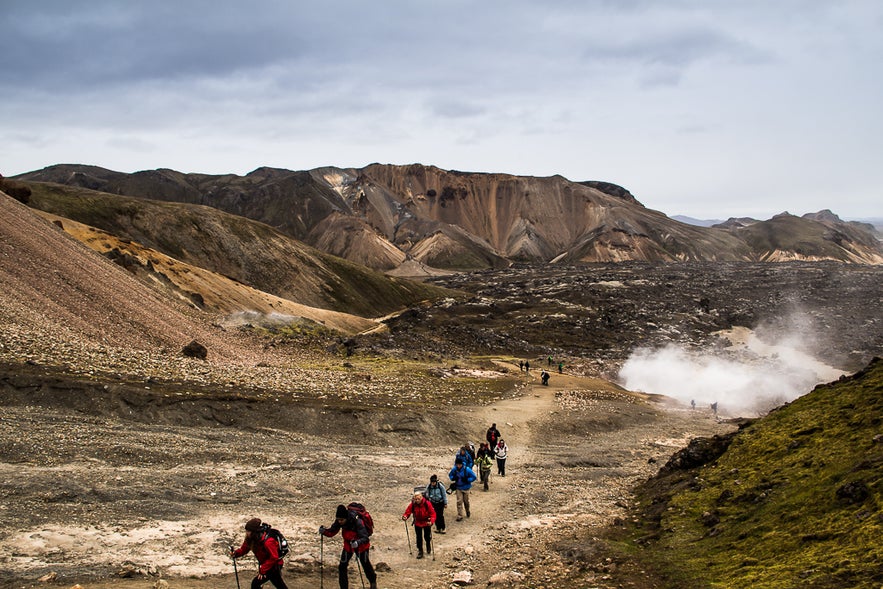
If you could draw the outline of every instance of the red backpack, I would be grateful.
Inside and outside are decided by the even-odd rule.
[[[372,517],[365,507],[360,503],[356,502],[352,502],[347,505],[347,509],[362,520],[369,536],[373,535],[374,525]]]

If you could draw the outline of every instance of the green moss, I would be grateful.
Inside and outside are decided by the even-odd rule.
[[[883,419],[883,361],[878,360],[854,377],[825,385],[743,429],[717,461],[689,473],[667,474],[672,484],[666,494],[659,480],[643,489],[641,495],[644,506],[655,505],[658,516],[652,532],[657,537],[641,550],[635,539],[647,534],[648,528],[633,529],[628,550],[670,578],[708,580],[708,587],[880,587],[883,577],[883,452],[880,423]]]

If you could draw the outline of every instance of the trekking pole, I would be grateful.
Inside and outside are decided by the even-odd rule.
[[[406,531],[406,536],[408,540],[409,551],[409,555],[413,555],[413,553],[411,547],[410,539],[407,520],[403,521]]]
[[[320,535],[320,589],[324,589],[324,535]]]
[[[236,577],[237,589],[241,589],[238,574],[238,570],[235,556],[232,556],[233,563],[235,575]],[[233,552],[233,546],[230,546],[231,555]]]
[[[362,568],[361,560],[358,552],[354,552],[357,562],[358,569],[359,569],[362,588],[363,589],[365,589],[365,581],[363,573]]]

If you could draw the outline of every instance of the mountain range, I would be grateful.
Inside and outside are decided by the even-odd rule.
[[[323,167],[304,172],[262,167],[244,176],[184,173],[166,169],[124,173],[93,166],[64,164],[16,176],[36,194],[47,192],[37,186],[44,182],[84,191],[90,202],[89,212],[38,195],[30,205],[114,232],[120,219],[98,219],[100,210],[122,197],[130,197],[125,206],[159,210],[159,204],[140,204],[133,200],[199,205],[263,223],[278,232],[321,251],[392,275],[413,276],[435,272],[503,268],[515,263],[576,263],[634,261],[745,261],[830,260],[867,264],[883,264],[883,248],[873,225],[843,221],[828,210],[799,217],[785,213],[765,221],[736,218],[709,228],[686,224],[643,206],[626,188],[604,181],[573,182],[560,176],[536,177],[452,171],[416,164],[403,166],[374,164],[361,168]]]

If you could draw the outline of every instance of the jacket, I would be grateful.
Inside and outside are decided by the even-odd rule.
[[[257,539],[250,546],[248,540],[244,541],[240,548],[233,552],[233,558],[239,558],[252,550],[259,563],[259,573],[265,575],[276,566],[284,566],[284,561],[279,556],[279,546],[277,541],[269,535],[266,531],[262,531]]]
[[[416,504],[413,501],[409,503],[403,515],[403,519],[407,519],[413,512],[414,518],[414,526],[422,528],[431,526],[436,520],[436,513],[431,502],[425,499]]]
[[[455,460],[460,459],[463,463],[465,468],[471,468],[474,463],[474,459],[470,453],[466,451],[459,451],[455,456]]]
[[[508,447],[504,442],[502,445],[498,444],[495,449],[496,457],[500,459],[504,459],[507,457]]]
[[[493,463],[491,458],[489,454],[484,454],[476,460],[479,467],[480,471],[484,472],[485,471],[490,471],[492,467]]]
[[[348,516],[346,522],[342,525],[338,523],[336,519],[330,527],[325,528],[322,534],[327,537],[334,537],[340,530],[344,541],[343,549],[347,552],[354,552],[350,542],[357,541],[358,543],[357,552],[361,553],[370,549],[370,541],[367,529],[359,516],[348,510]]]
[[[442,503],[446,506],[448,502],[446,488],[441,482],[437,482],[435,486],[432,483],[428,484],[424,492],[424,496],[432,503]]]
[[[472,470],[464,465],[460,470],[455,466],[449,473],[449,478],[452,482],[452,488],[459,490],[468,491],[471,487],[472,482],[476,481],[476,476]]]

